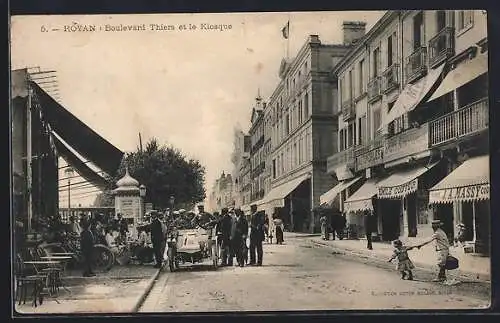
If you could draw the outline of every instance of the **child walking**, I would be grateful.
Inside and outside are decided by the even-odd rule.
[[[394,251],[392,257],[387,262],[391,262],[395,259],[397,259],[397,263],[396,270],[401,273],[401,279],[405,279],[407,277],[408,280],[413,280],[413,276],[412,269],[414,269],[414,266],[409,257],[407,251],[412,249],[416,247],[410,247],[404,246],[402,242],[398,239],[393,241]]]

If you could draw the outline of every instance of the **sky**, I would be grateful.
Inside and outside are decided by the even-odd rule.
[[[369,30],[384,13],[380,11],[346,12],[202,14],[47,16],[13,16],[11,24],[11,69],[39,66],[42,70],[56,70],[60,101],[65,108],[122,151],[134,151],[139,144],[138,133],[142,135],[143,143],[156,136],[161,143],[178,147],[187,157],[199,159],[206,168],[206,181],[207,197],[214,180],[223,172],[231,172],[230,154],[233,148],[233,129],[238,127],[245,131],[249,128],[251,111],[259,88],[262,98],[266,101],[279,82],[278,70],[288,45],[290,56],[294,56],[310,35],[318,35],[323,44],[342,44],[342,21],[365,21]],[[84,185],[78,190],[72,191],[72,204],[89,205],[94,201],[96,188]],[[144,25],[146,30],[132,31],[106,31],[106,25],[117,26]],[[282,37],[281,28],[290,20],[290,37],[288,42]],[[231,25],[231,29],[203,29],[201,24],[218,25]],[[174,30],[151,30],[151,24],[174,26]],[[61,191],[61,203],[67,203],[66,189]],[[83,31],[84,26],[95,25],[96,31]],[[72,32],[63,30],[77,30],[79,25],[82,31]],[[198,27],[190,30],[190,24]]]

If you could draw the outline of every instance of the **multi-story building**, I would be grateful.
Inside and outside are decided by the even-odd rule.
[[[353,42],[364,34],[364,24],[344,23],[344,44],[332,45],[322,43],[317,35],[311,35],[293,60],[283,59],[279,69],[280,81],[270,98],[264,112],[265,126],[270,135],[268,150],[271,151],[269,169],[271,189],[259,203],[259,208],[264,209],[270,215],[278,212],[290,230],[313,232],[318,226],[318,221],[312,214],[313,208],[319,205],[319,196],[329,189],[334,183],[334,179],[326,173],[326,158],[334,152],[337,133],[336,116],[338,112],[336,94],[336,83],[332,82],[329,76],[329,72],[351,47]]]
[[[234,187],[233,189],[234,193],[235,207],[240,208],[245,204],[243,200],[243,193],[242,195],[243,187],[241,177],[242,166],[246,159],[250,158],[250,149],[248,142],[250,137],[238,128],[234,133],[234,146],[233,151],[231,155],[231,161],[233,165],[232,176],[234,180]]]
[[[264,148],[264,113],[265,103],[263,103],[260,94],[256,97],[256,103],[252,110],[251,119],[251,126],[249,132],[251,145],[250,150],[250,159],[251,169],[250,176],[252,181],[251,190],[251,204],[263,198],[265,193],[264,188],[264,175],[266,158]]]
[[[221,176],[217,179],[212,187],[212,189],[209,200],[209,208],[211,212],[219,212],[223,208],[230,208],[235,206],[235,199],[233,178],[232,178],[231,174],[225,174],[225,172],[222,172]]]
[[[332,71],[340,89],[339,102],[343,110],[338,119],[338,151],[328,158],[328,172],[342,182],[331,190],[340,196],[340,208],[347,214],[348,222],[358,229],[358,234],[364,234],[363,216],[368,212],[376,217],[375,234],[385,240],[426,236],[430,234],[430,219],[440,219],[451,239],[454,233],[454,225],[461,221],[466,225],[468,238],[478,250],[489,250],[489,212],[487,199],[489,199],[487,45],[486,14],[477,10],[406,10],[402,11],[388,11]]]

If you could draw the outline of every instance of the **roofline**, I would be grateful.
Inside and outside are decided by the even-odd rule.
[[[337,74],[342,68],[346,66],[353,57],[362,49],[363,49],[376,33],[378,32],[396,17],[402,13],[402,10],[388,10],[377,22],[361,39],[357,45],[332,69],[331,74]]]

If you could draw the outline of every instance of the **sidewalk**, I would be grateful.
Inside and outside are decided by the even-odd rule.
[[[379,262],[386,262],[392,255],[393,249],[390,243],[384,242],[372,242],[373,250],[366,249],[366,240],[330,240],[326,241],[322,240],[320,235],[313,237],[307,234],[290,233],[285,236],[289,238],[296,237],[302,237],[309,240],[317,245],[328,247],[339,253],[370,259]],[[467,280],[489,282],[491,281],[490,274],[490,258],[474,254],[465,254],[461,248],[450,247],[450,254],[459,259],[460,268],[450,273],[460,279]],[[437,272],[436,261],[436,254],[432,243],[421,248],[420,250],[416,249],[409,251],[409,256],[416,267],[423,270]],[[419,240],[412,238],[410,245],[423,242],[423,239]]]
[[[45,297],[42,305],[38,305],[36,308],[32,306],[31,299],[28,298],[26,304],[19,305],[16,301],[15,308],[18,315],[28,314],[58,314],[81,313],[127,313],[134,312],[142,301],[144,297],[149,291],[161,271],[153,267],[153,265],[129,265],[127,266],[116,266],[106,273],[100,273],[95,277],[82,277],[80,271],[68,271],[64,279],[65,285],[69,291],[61,288],[57,301],[53,298]]]

